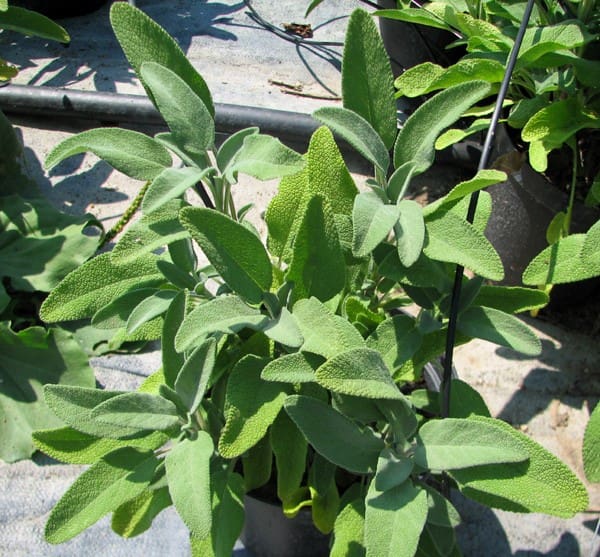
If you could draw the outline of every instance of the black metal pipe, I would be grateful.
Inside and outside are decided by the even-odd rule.
[[[133,124],[137,126],[166,126],[163,118],[146,96],[105,92],[76,90],[39,86],[10,84],[0,88],[0,110],[8,114],[91,121],[115,124]],[[215,123],[217,132],[223,134],[231,134],[248,127],[257,126],[264,133],[278,137],[283,141],[296,146],[306,147],[311,136],[320,124],[311,115],[295,112],[223,103],[215,103]],[[478,143],[466,141],[439,152],[436,158],[439,163],[456,165],[469,170],[476,168],[479,159],[481,147]],[[343,140],[339,146],[347,155],[351,155],[354,160],[361,159]]]
[[[60,118],[87,119],[106,122],[164,126],[165,121],[146,96],[104,92],[72,90],[40,86],[32,86],[11,84],[0,88],[0,107],[5,113]],[[270,134],[291,142],[306,143],[319,124],[310,115],[286,111],[229,104],[215,104],[215,123],[218,132],[228,134],[247,127],[258,126],[263,133]]]

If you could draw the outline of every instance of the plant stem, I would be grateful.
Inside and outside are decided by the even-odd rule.
[[[572,146],[573,153],[573,161],[572,176],[570,188],[568,205],[567,210],[564,228],[564,231],[566,235],[570,234],[571,223],[575,199],[575,192],[577,180],[577,171],[579,167],[579,162],[577,146],[577,142],[575,139]]]

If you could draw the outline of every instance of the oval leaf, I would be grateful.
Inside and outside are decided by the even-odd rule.
[[[474,417],[469,419],[480,421],[497,428],[514,439],[528,455],[529,460],[523,463],[490,465],[453,471],[452,476],[458,481],[460,489],[466,496],[491,507],[517,512],[540,512],[564,518],[569,518],[586,509],[589,501],[586,489],[569,468],[555,456],[527,436],[506,423],[488,418]]]
[[[458,469],[494,463],[513,462],[521,462],[528,459],[528,454],[514,437],[491,424],[468,419],[448,418],[441,420],[432,420],[423,425],[419,431],[419,443],[415,452],[415,462],[420,466],[437,471]]]
[[[370,254],[375,247],[386,238],[398,220],[400,214],[400,210],[397,205],[386,204],[376,192],[366,191],[356,196],[352,215],[353,231],[352,248],[353,254],[357,257],[364,257]]]
[[[272,267],[269,256],[259,238],[249,229],[226,216],[213,210],[197,207],[186,207],[180,211],[180,219],[185,228],[189,231],[193,238],[201,247],[211,263],[230,287],[251,303],[259,304],[262,300],[263,292],[268,292],[272,283]]]
[[[186,439],[175,445],[167,455],[165,459],[166,474],[171,498],[178,513],[194,537],[203,538],[210,534],[212,521],[210,483],[210,460],[213,454],[214,448],[212,440],[209,434],[200,430],[195,440]]]
[[[171,70],[154,62],[144,62],[141,67],[141,79],[150,90],[159,111],[167,123],[172,133],[172,138],[183,151],[192,155],[204,153],[213,146],[215,137],[215,130],[213,118],[202,100],[184,80]]]
[[[210,92],[204,80],[196,70],[173,38],[161,27],[142,11],[124,2],[112,3],[110,14],[110,19],[113,30],[126,56],[137,75],[140,76],[140,70],[143,63],[152,61],[169,68],[185,81],[200,98],[208,109],[210,114],[214,116],[214,108]]]
[[[40,310],[40,315],[44,321],[51,322],[80,319],[90,317],[114,299],[131,289],[157,286],[164,282],[164,277],[157,267],[158,258],[152,255],[145,255],[135,260],[135,264],[124,265],[120,266],[112,263],[110,253],[104,253],[90,260],[66,276],[50,294],[43,304]]]
[[[415,173],[421,173],[428,169],[434,161],[435,153],[435,141],[439,134],[461,117],[462,113],[478,101],[491,94],[492,88],[490,84],[482,81],[473,81],[467,83],[456,85],[442,91],[419,107],[407,120],[398,135],[394,148],[394,166],[398,168],[407,162],[415,161]]]
[[[472,306],[460,314],[457,328],[463,333],[475,338],[481,338],[512,349],[530,356],[538,356],[541,352],[541,342],[534,332],[525,324],[517,318],[502,311],[491,308],[476,306]]]
[[[347,30],[342,63],[342,79],[343,105],[363,117],[374,129],[381,138],[387,149],[391,148],[397,133],[396,112],[396,103],[394,97],[393,76],[389,58],[376,25],[368,12],[358,9],[351,14]]]
[[[91,418],[101,422],[142,431],[147,430],[153,430],[166,431],[178,425],[180,421],[177,409],[173,403],[159,396],[138,392],[131,392],[118,395],[109,399],[95,407],[91,413]]]
[[[152,180],[166,168],[172,165],[171,155],[161,144],[144,134],[135,131],[119,128],[98,128],[79,133],[64,140],[51,151],[45,160],[45,166],[49,170],[68,157],[85,152],[91,152],[109,164],[114,168],[132,178],[140,180]]]
[[[379,454],[384,447],[383,440],[379,437],[369,428],[361,428],[353,422],[327,404],[307,396],[294,395],[287,398],[285,402],[286,411],[315,450],[331,462],[351,472],[360,473],[371,473],[375,471]]]
[[[332,391],[353,396],[378,399],[403,399],[403,395],[393,381],[389,370],[378,352],[367,348],[356,348],[337,355],[327,361],[317,369],[315,376],[318,383]]]
[[[340,107],[323,107],[313,113],[313,117],[327,126],[338,136],[345,140],[370,162],[377,166],[385,173],[389,167],[390,161],[388,150],[380,137],[368,121],[354,111]]]
[[[152,480],[159,461],[150,450],[142,452],[129,446],[109,453],[80,475],[51,511],[45,530],[45,539],[51,543],[58,544],[69,540],[96,522],[106,514],[117,509],[120,505],[142,494]]]

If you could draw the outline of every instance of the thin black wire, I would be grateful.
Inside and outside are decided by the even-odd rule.
[[[520,48],[533,8],[534,0],[528,0],[525,12],[509,57],[505,73],[496,101],[495,107],[485,140],[478,167],[478,171],[486,168],[488,164],[492,146],[503,103],[507,92]],[[447,418],[450,413],[450,402],[454,344],[455,346],[460,297],[464,270],[464,266],[457,266],[455,274],[446,342],[444,361],[444,369],[441,387],[442,398],[441,403],[441,418]],[[473,223],[479,197],[479,192],[471,194],[467,215],[467,222]]]

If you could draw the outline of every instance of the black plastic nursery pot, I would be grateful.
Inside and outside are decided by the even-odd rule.
[[[330,536],[321,533],[313,524],[310,509],[302,508],[295,518],[289,519],[284,515],[280,504],[260,499],[257,495],[247,494],[244,499],[245,515],[245,523],[240,538],[246,549],[256,557],[325,557],[329,555]]]
[[[395,76],[400,75],[404,70],[421,63],[428,61],[446,65],[456,62],[462,53],[459,49],[446,50],[446,46],[457,39],[452,33],[442,30],[391,19],[380,16],[379,21],[380,31],[384,44],[392,63],[392,68]],[[378,5],[383,9],[392,9],[397,7],[396,0],[378,0]]]
[[[50,18],[64,18],[84,15],[96,11],[109,0],[12,0],[9,4],[38,12]]]
[[[507,181],[490,187],[486,190],[492,195],[492,213],[486,229],[485,234],[497,251],[504,265],[505,272],[504,285],[521,285],[522,274],[531,260],[547,247],[546,232],[554,216],[561,211],[565,211],[568,205],[568,195],[545,177],[531,168],[525,161],[519,168],[510,172],[511,168],[499,168],[510,173]],[[557,285],[552,291],[552,303],[558,305],[580,302],[600,285],[600,279],[592,279],[567,285]],[[573,233],[586,232],[600,217],[600,211],[575,202],[571,227]],[[518,157],[517,151],[503,127],[499,127],[497,138],[497,152]],[[496,166],[503,167],[497,163],[503,159],[498,159]]]

